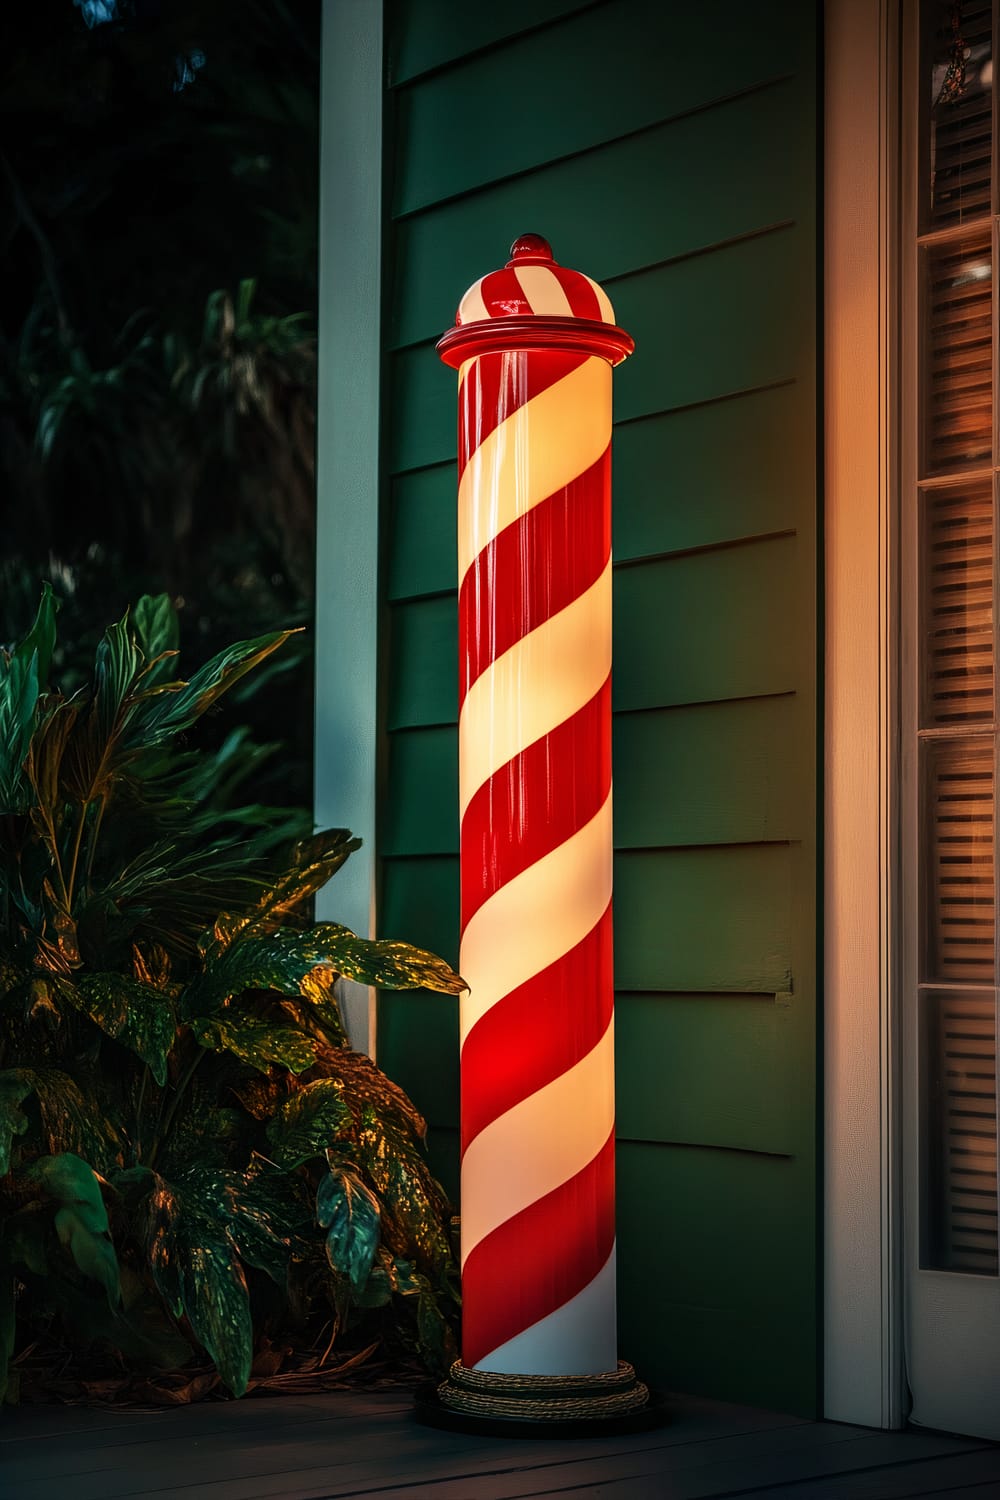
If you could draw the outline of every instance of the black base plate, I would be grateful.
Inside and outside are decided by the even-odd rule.
[[[639,1432],[663,1425],[668,1419],[665,1406],[661,1397],[652,1392],[646,1406],[635,1412],[607,1417],[563,1420],[520,1420],[509,1418],[469,1415],[456,1411],[442,1403],[437,1393],[437,1384],[427,1384],[416,1390],[414,1414],[417,1421],[424,1425],[469,1434],[524,1439],[593,1438]]]

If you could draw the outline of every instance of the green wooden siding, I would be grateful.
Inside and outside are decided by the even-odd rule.
[[[383,782],[380,803],[381,929],[458,956],[454,378],[433,351],[467,284],[502,262],[512,237],[529,229],[546,234],[560,259],[601,279],[638,351],[615,375],[615,891],[622,1352],[659,1384],[810,1414],[817,1405],[818,1296],[816,1114],[816,46],[814,9],[791,0],[719,0],[709,11],[673,0],[602,0],[588,4],[398,0],[388,6],[387,204],[393,209],[386,250],[384,492],[382,543]],[[457,1013],[451,1001],[422,995],[380,1001],[379,1058],[428,1114],[434,1162],[448,1186],[457,1187]]]

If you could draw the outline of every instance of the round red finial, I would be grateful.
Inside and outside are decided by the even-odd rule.
[[[529,233],[519,236],[511,246],[510,259],[507,263],[508,267],[515,264],[538,263],[552,264],[554,257],[551,247],[545,238],[537,234]]]

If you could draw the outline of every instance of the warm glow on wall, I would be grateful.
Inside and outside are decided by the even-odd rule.
[[[440,357],[459,371],[459,765],[461,830],[461,971],[470,988],[461,1007],[463,1359],[440,1394],[448,1404],[469,1411],[485,1390],[503,1403],[507,1377],[562,1380],[599,1415],[642,1407],[647,1393],[617,1360],[615,1266],[611,763],[611,566],[610,503],[611,369],[633,350],[604,292],[587,277],[559,266],[539,235],[518,239],[506,268],[480,279],[462,298],[456,325],[439,342]]]

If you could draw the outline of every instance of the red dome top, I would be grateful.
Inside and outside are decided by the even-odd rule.
[[[539,234],[523,234],[515,240],[505,267],[482,277],[470,287],[461,300],[456,317],[456,326],[502,317],[563,317],[615,324],[615,315],[610,301],[603,289],[588,276],[555,263],[550,244]]]

